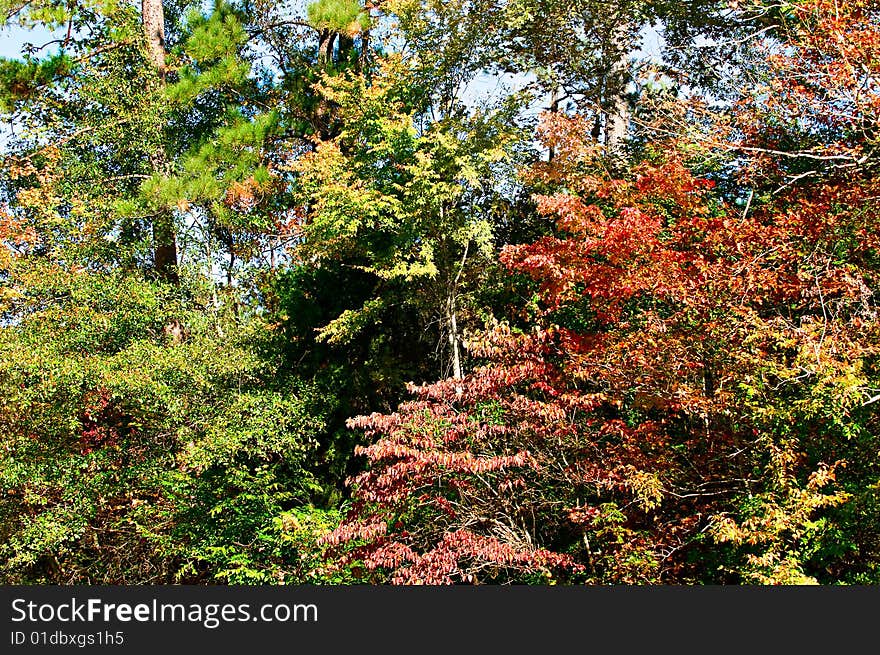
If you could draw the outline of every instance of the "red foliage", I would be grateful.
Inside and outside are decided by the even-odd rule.
[[[857,305],[866,285],[856,271],[830,261],[829,249],[850,213],[833,211],[842,189],[831,185],[785,199],[785,210],[737,216],[710,195],[711,183],[694,178],[675,157],[662,164],[639,166],[631,180],[603,180],[596,175],[572,178],[581,195],[566,192],[539,198],[539,211],[556,219],[558,235],[503,250],[502,261],[512,270],[530,275],[538,284],[543,302],[543,321],[530,333],[516,333],[503,325],[470,346],[472,355],[488,363],[462,381],[447,380],[411,389],[419,399],[402,405],[395,414],[359,417],[349,422],[376,441],[357,452],[367,457],[371,468],[354,479],[356,504],[350,516],[325,542],[346,551],[342,561],[362,560],[370,571],[388,570],[395,583],[442,583],[532,579],[529,575],[561,575],[624,582],[688,579],[687,547],[695,547],[713,517],[729,511],[731,500],[756,488],[748,474],[755,462],[757,424],[741,408],[740,386],[758,373],[766,361],[788,356],[777,348],[781,335],[797,335],[791,317],[810,320],[836,299],[840,308]],[[557,174],[576,164],[577,151],[570,147],[555,165]],[[849,198],[870,202],[867,188],[849,188]],[[872,249],[875,236],[865,234],[855,251]],[[565,311],[575,308],[577,319],[569,326]]]
[[[557,156],[531,170],[530,181],[562,191],[537,197],[539,212],[555,221],[556,233],[530,244],[505,247],[501,262],[536,281],[542,304],[540,319],[532,331],[521,334],[502,324],[470,346],[471,354],[487,363],[466,377],[411,389],[417,397],[392,414],[353,418],[349,426],[365,430],[373,444],[358,451],[369,460],[369,470],[353,479],[355,503],[347,520],[326,539],[344,562],[364,561],[366,568],[400,583],[523,581],[558,575],[574,580],[625,582],[685,581],[706,578],[691,554],[707,545],[704,536],[725,526],[743,498],[763,497],[770,504],[800,483],[790,467],[829,469],[819,458],[837,451],[829,446],[798,446],[797,437],[772,435],[772,426],[793,421],[797,410],[821,422],[812,392],[792,410],[789,398],[802,392],[794,381],[810,378],[832,386],[852,373],[854,360],[877,353],[877,323],[872,300],[878,245],[879,185],[859,167],[870,144],[864,125],[877,126],[878,97],[870,74],[879,62],[877,33],[862,2],[844,7],[822,0],[808,3],[816,18],[802,22],[796,45],[777,52],[770,64],[776,72],[762,102],[741,107],[745,150],[754,155],[745,169],[757,180],[771,162],[778,173],[798,159],[825,162],[811,186],[792,185],[744,211],[727,205],[713,193],[713,183],[691,174],[670,143],[665,161],[641,164],[628,179],[609,179],[597,165],[584,120],[547,116],[541,134]],[[806,500],[822,486],[808,482],[803,492],[791,492],[785,521],[762,523],[719,540],[759,543],[796,531],[788,522],[832,501]],[[802,116],[802,149],[784,154],[782,133],[771,126],[778,117]],[[819,147],[809,141],[821,132],[806,124],[813,118],[837,136]],[[807,422],[804,431],[820,443],[823,427]],[[771,566],[781,551],[751,561]],[[833,8],[846,20],[826,22]],[[829,108],[843,103],[848,113],[837,115]]]
[[[746,89],[735,116],[743,145],[750,156],[748,175],[751,180],[809,179],[833,170],[837,174],[859,172],[876,162],[875,145],[880,116],[880,32],[876,2],[865,0],[844,3],[834,0],[811,0],[785,5],[788,12],[781,18],[783,40],[767,39],[763,41],[767,68],[752,88]]]
[[[104,388],[100,388],[87,396],[84,408],[79,416],[81,427],[79,446],[82,454],[87,454],[99,448],[116,446],[125,425],[125,417],[114,404],[108,390]]]

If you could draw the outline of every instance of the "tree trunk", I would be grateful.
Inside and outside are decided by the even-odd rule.
[[[605,83],[605,150],[613,166],[621,166],[626,160],[625,145],[629,133],[630,113],[629,103],[626,95],[626,89],[630,79],[629,69],[630,35],[631,25],[625,21],[620,21],[612,30],[608,53],[609,58],[613,58]]]
[[[337,63],[341,65],[348,59],[354,47],[354,39],[350,36],[346,34],[338,34],[338,44]]]
[[[152,228],[154,247],[154,270],[160,279],[175,285],[179,284],[176,237],[172,211],[162,210],[154,218]],[[164,15],[162,0],[142,0],[142,22],[147,45],[148,58],[164,84],[166,68],[165,59],[166,53],[165,46]],[[163,175],[167,173],[167,158],[161,143],[150,158],[153,169]]]
[[[160,75],[164,78],[165,68],[165,54],[164,12],[161,0],[142,0],[142,21],[147,43],[147,47],[149,59],[155,69],[159,71]]]
[[[454,288],[448,292],[446,310],[447,316],[448,338],[450,346],[450,352],[452,363],[452,373],[454,378],[458,380],[463,379],[463,374],[461,361],[460,344],[461,341],[457,324],[457,316],[456,297]]]
[[[323,29],[320,34],[319,40],[318,61],[319,65],[326,66],[330,64],[332,60],[334,42],[336,38],[336,33],[328,29]]]
[[[447,327],[453,378],[457,380],[463,379],[463,370],[461,358],[461,337],[457,322],[457,299],[459,286],[467,261],[470,243],[469,239],[465,244],[457,272],[453,278],[449,279],[446,288],[446,321]],[[456,389],[459,394],[464,390],[458,385]],[[441,205],[441,222],[445,214]]]
[[[559,112],[560,95],[560,89],[558,86],[554,86],[551,92],[549,111],[550,113],[555,114]],[[552,162],[555,156],[555,149],[551,144],[548,149],[548,162]]]
[[[357,69],[361,71],[366,70],[369,61],[370,43],[370,30],[364,30],[361,35],[360,44],[360,49],[357,60]]]
[[[174,285],[179,284],[176,237],[172,213],[167,210],[163,210],[154,217],[152,229],[154,244],[154,269],[161,280]]]

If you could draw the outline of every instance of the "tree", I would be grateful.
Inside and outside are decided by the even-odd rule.
[[[234,296],[231,264],[225,293],[217,293],[214,242],[236,229],[228,256],[246,258],[266,238],[268,205],[254,200],[273,184],[265,144],[278,133],[279,117],[271,111],[253,111],[269,94],[246,46],[245,15],[224,3],[207,13],[166,16],[162,66],[143,30],[158,44],[159,7],[151,4],[143,14],[115,5],[65,8],[58,22],[74,26],[58,57],[6,62],[4,85],[7,115],[15,119],[16,131],[5,145],[2,190],[4,201],[0,348],[3,352],[1,424],[9,439],[0,461],[0,479],[6,492],[0,510],[4,579],[13,582],[281,582],[306,579],[314,532],[334,515],[311,504],[328,494],[316,474],[315,452],[335,402],[306,378],[284,373],[266,345],[272,338],[250,285]],[[156,227],[162,220],[174,242],[173,222],[185,227],[176,268],[169,248],[163,275]],[[42,7],[32,4],[27,17],[43,21]]]
[[[154,266],[159,278],[174,284],[179,282],[177,267],[177,250],[173,214],[168,211],[161,211],[153,218]],[[166,72],[165,29],[164,11],[161,0],[142,0],[141,7],[142,21],[146,43],[148,59],[161,84],[164,84]],[[159,144],[151,157],[151,162],[157,174],[162,175],[166,173],[167,164],[163,146]]]
[[[292,163],[290,169],[296,177],[297,196],[302,208],[303,242],[297,250],[303,261],[343,260],[376,276],[378,294],[357,310],[345,312],[323,330],[324,339],[343,341],[372,321],[391,300],[394,287],[404,288],[402,302],[417,305],[425,314],[424,326],[439,321],[447,352],[448,372],[455,378],[463,377],[461,316],[464,290],[493,250],[491,212],[496,196],[489,185],[512,155],[519,131],[512,119],[516,106],[512,102],[493,111],[467,113],[463,107],[448,108],[451,113],[432,122],[426,115],[426,108],[418,104],[423,95],[402,59],[390,57],[370,80],[360,76],[326,77],[320,92],[335,104],[343,126],[335,139],[317,142],[315,150]]]
[[[871,240],[848,224],[854,216],[816,189],[740,216],[712,192],[712,182],[692,176],[673,147],[637,168],[633,179],[610,179],[601,172],[587,119],[546,118],[543,138],[559,155],[530,174],[552,192],[539,197],[539,210],[556,221],[557,234],[503,251],[506,267],[534,278],[539,308],[533,328],[522,333],[501,325],[471,346],[486,363],[458,384],[445,381],[412,389],[419,397],[391,414],[352,419],[374,442],[357,450],[369,461],[369,470],[353,479],[354,503],[347,520],[325,540],[347,561],[362,561],[378,581],[413,582],[568,580],[618,583],[752,581],[793,583],[823,579],[829,567],[844,567],[835,513],[849,514],[854,488],[870,496],[871,466],[850,476],[849,466],[874,442],[864,403],[871,383],[875,318],[865,295],[871,268],[858,254]],[[815,221],[820,215],[858,240],[852,256],[844,256]]]
[[[46,27],[59,38],[0,62],[0,112],[9,126],[0,173],[0,466],[0,578],[11,583],[341,583],[875,583],[878,579],[878,370],[877,255],[878,16],[873,4],[817,0],[769,5],[522,0],[318,1],[300,9],[262,3],[87,5],[41,1],[1,6],[6,21]],[[647,23],[661,29],[670,46],[644,86],[633,51]],[[480,103],[470,91],[495,74],[511,75],[518,86]],[[550,98],[536,133],[532,113]]]

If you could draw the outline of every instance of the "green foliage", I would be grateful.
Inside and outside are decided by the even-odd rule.
[[[375,296],[360,307],[345,310],[323,329],[323,338],[341,341],[372,324],[376,315],[398,288],[423,315],[423,323],[439,326],[437,340],[444,340],[444,330],[454,330],[452,311],[464,327],[474,323],[475,306],[469,294],[495,253],[494,219],[497,206],[505,202],[502,186],[517,155],[516,146],[523,133],[515,118],[520,98],[512,98],[496,108],[467,112],[461,106],[452,115],[430,122],[413,103],[412,89],[404,84],[412,73],[404,60],[390,57],[370,80],[353,76],[325,77],[321,92],[338,106],[338,118],[345,124],[336,138],[318,143],[316,149],[290,167],[296,175],[293,198],[310,209],[300,253],[321,263],[343,259],[380,279]]]
[[[31,288],[31,308],[2,333],[3,431],[10,436],[0,464],[0,478],[8,493],[3,500],[3,516],[31,516],[31,522],[3,522],[5,577],[36,580],[141,582],[226,576],[239,580],[251,579],[227,570],[245,555],[253,560],[249,567],[268,566],[261,545],[237,550],[235,544],[253,542],[253,533],[271,532],[278,517],[323,491],[309,467],[325,420],[326,405],[314,385],[294,381],[279,387],[257,349],[264,327],[257,321],[241,322],[219,314],[206,314],[179,300],[175,291],[127,276],[42,271],[46,282],[41,289]]]
[[[24,60],[6,59],[0,57],[0,88],[3,92],[0,96],[0,111],[9,112],[13,111],[16,101],[27,98],[33,94],[41,87],[68,73],[72,64],[71,59],[62,53],[43,59],[35,59],[27,56]]]
[[[368,14],[357,0],[318,0],[308,5],[307,10],[308,20],[317,27],[325,28],[342,33],[356,33],[370,28],[370,19]]]
[[[815,0],[751,13],[710,3],[490,0],[316,0],[295,17],[286,5],[232,1],[164,3],[164,67],[153,63],[138,6],[113,0],[0,2],[4,28],[49,30],[58,40],[24,47],[20,58],[0,59],[0,118],[4,123],[0,190],[0,581],[11,583],[99,583],[342,584],[383,580],[453,581],[518,582],[876,583],[880,578],[880,494],[876,409],[880,383],[875,288],[878,283],[876,148],[877,17],[856,7]],[[632,61],[643,26],[660,22],[670,50],[639,79]],[[611,118],[626,122],[632,110],[627,161],[602,155]],[[685,87],[730,100],[719,112],[680,95]],[[410,382],[423,383],[418,402],[401,403]],[[477,101],[488,80],[499,83],[493,100]],[[375,538],[370,511],[387,531]]]
[[[425,379],[433,375],[434,361],[433,345],[425,336],[419,324],[419,315],[400,290],[387,289],[384,297],[388,304],[375,308],[371,328],[350,331],[343,339],[319,338],[334,318],[359,309],[372,297],[379,282],[376,277],[360,269],[348,267],[336,261],[320,267],[302,265],[289,268],[278,275],[269,294],[273,311],[267,318],[277,325],[269,350],[279,354],[281,370],[290,375],[308,375],[321,392],[330,412],[315,462],[320,478],[327,482],[323,501],[336,503],[344,496],[345,478],[356,471],[356,464],[350,454],[362,438],[344,426],[351,415],[376,408],[393,406],[401,398],[406,382],[413,379]]]

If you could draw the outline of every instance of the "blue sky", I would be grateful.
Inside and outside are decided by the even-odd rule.
[[[39,46],[64,35],[51,32],[42,28],[26,29],[16,26],[7,26],[0,29],[0,57],[9,58],[21,58],[21,48],[28,43]],[[488,100],[502,91],[506,87],[511,90],[522,86],[529,78],[522,76],[506,76],[498,77],[484,74],[471,81],[465,93],[471,103]],[[638,58],[659,58],[663,39],[655,28],[647,27],[643,30],[641,47],[635,53]],[[54,44],[40,53],[44,55],[57,50],[59,44]]]
[[[40,28],[28,30],[15,26],[0,28],[0,57],[9,58],[19,58],[21,55],[21,48],[26,43],[31,43],[36,45],[40,45],[58,37],[53,37],[52,33],[46,30]]]
[[[21,48],[26,42],[40,45],[52,39],[52,33],[40,28],[28,30],[15,26],[8,26],[0,29],[0,57],[11,58],[21,56]],[[644,31],[641,54],[659,55],[661,39],[655,30],[648,28]]]

